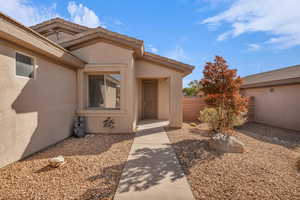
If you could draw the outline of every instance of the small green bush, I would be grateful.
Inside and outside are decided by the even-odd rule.
[[[208,125],[211,130],[215,130],[216,131],[218,127],[220,119],[219,120],[219,116],[216,109],[214,108],[205,108],[204,110],[200,111],[200,115],[199,120],[203,122],[208,123]]]
[[[219,126],[220,128],[221,116],[218,115],[217,109],[213,108],[205,108],[204,110],[200,111],[200,115],[199,120],[203,122],[208,123],[210,129],[216,131],[218,131]],[[240,115],[235,114],[231,112],[232,113],[229,113],[230,118],[228,126],[230,128],[243,125],[246,122],[247,118],[246,119],[247,113],[243,113]]]

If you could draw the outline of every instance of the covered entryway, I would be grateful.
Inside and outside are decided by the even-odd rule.
[[[142,80],[142,119],[157,119],[158,117],[158,81],[155,79],[150,79],[148,80]]]
[[[169,78],[150,78],[146,78],[138,79],[138,116],[138,120],[170,120],[170,84]]]
[[[157,62],[157,60],[138,59],[135,63],[135,75],[136,79],[132,85],[136,88],[136,99],[137,103],[132,102],[135,107],[136,111],[135,115],[136,123],[141,120],[148,119],[153,119],[164,120],[169,121],[169,126],[178,128],[182,126],[182,78],[187,74],[183,69],[188,69],[188,66],[183,66],[179,63],[168,63],[171,65],[165,65],[166,63]],[[151,55],[158,59],[162,58],[154,55]],[[169,62],[169,59],[163,61]],[[183,68],[178,68],[178,66],[182,66]]]

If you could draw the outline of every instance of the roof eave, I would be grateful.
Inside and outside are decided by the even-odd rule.
[[[259,88],[263,87],[280,86],[287,85],[300,84],[300,77],[295,77],[297,78],[291,78],[287,79],[277,80],[265,82],[251,83],[247,84],[243,84],[241,87],[241,89]]]
[[[141,59],[155,63],[168,67],[172,69],[180,72],[184,74],[182,75],[185,76],[189,74],[194,70],[195,66],[194,66],[187,64],[171,59],[161,56],[149,52],[145,52],[143,56],[140,57],[140,60]]]
[[[138,55],[142,55],[143,53],[143,41],[131,38],[105,30],[104,32],[102,28],[95,28],[77,35],[73,37],[63,41],[58,41],[61,46],[68,49],[72,50],[80,48],[83,46],[88,45],[91,43],[97,42],[101,40],[106,41],[113,44],[130,49],[131,49]]]
[[[25,26],[11,18],[7,16],[0,12],[0,37],[3,39],[18,45],[26,47],[28,49],[38,53],[57,60],[65,64],[69,67],[77,69],[78,68],[84,68],[85,62],[81,60],[73,55],[68,51],[31,29]]]
[[[90,29],[90,28],[64,20],[60,18],[55,18],[48,20],[30,27],[32,29],[38,32],[40,32],[46,30],[50,28],[56,27],[60,27],[73,30],[73,31],[78,32],[82,32]]]

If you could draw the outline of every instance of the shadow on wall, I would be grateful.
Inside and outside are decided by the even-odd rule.
[[[26,157],[33,153],[43,149],[64,139],[70,136],[71,132],[71,129],[76,108],[76,92],[70,84],[75,84],[75,72],[58,66],[51,66],[48,62],[46,66],[41,66],[36,69],[36,79],[29,79],[17,77],[15,85],[19,94],[10,107],[16,112],[11,118],[14,122],[14,136],[13,140],[17,140],[11,150],[11,155],[14,156],[17,154],[22,158]],[[20,91],[21,84],[25,85]],[[74,77],[74,81],[72,81],[72,76]],[[64,76],[66,76],[66,80],[64,80]]]

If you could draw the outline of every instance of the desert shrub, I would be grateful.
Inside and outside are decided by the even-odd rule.
[[[238,114],[234,113],[235,112],[231,112],[227,115],[229,115],[228,126],[230,128],[232,128],[243,125],[247,120],[247,112],[245,111],[243,112],[242,112]],[[227,112],[226,110],[225,113]]]
[[[200,110],[200,115],[199,119],[200,121],[208,123],[210,129],[213,130],[218,131],[219,125],[220,127],[221,119],[220,112],[218,112],[216,108],[206,108],[201,111]],[[229,118],[227,127],[230,128],[243,125],[245,123],[247,119],[246,115],[247,113],[245,112],[241,114],[236,114],[233,112],[225,111]]]
[[[209,128],[212,130],[217,130],[218,126],[219,126],[220,118],[216,109],[214,108],[206,108],[201,111],[200,110],[200,115],[199,120],[208,124]]]

